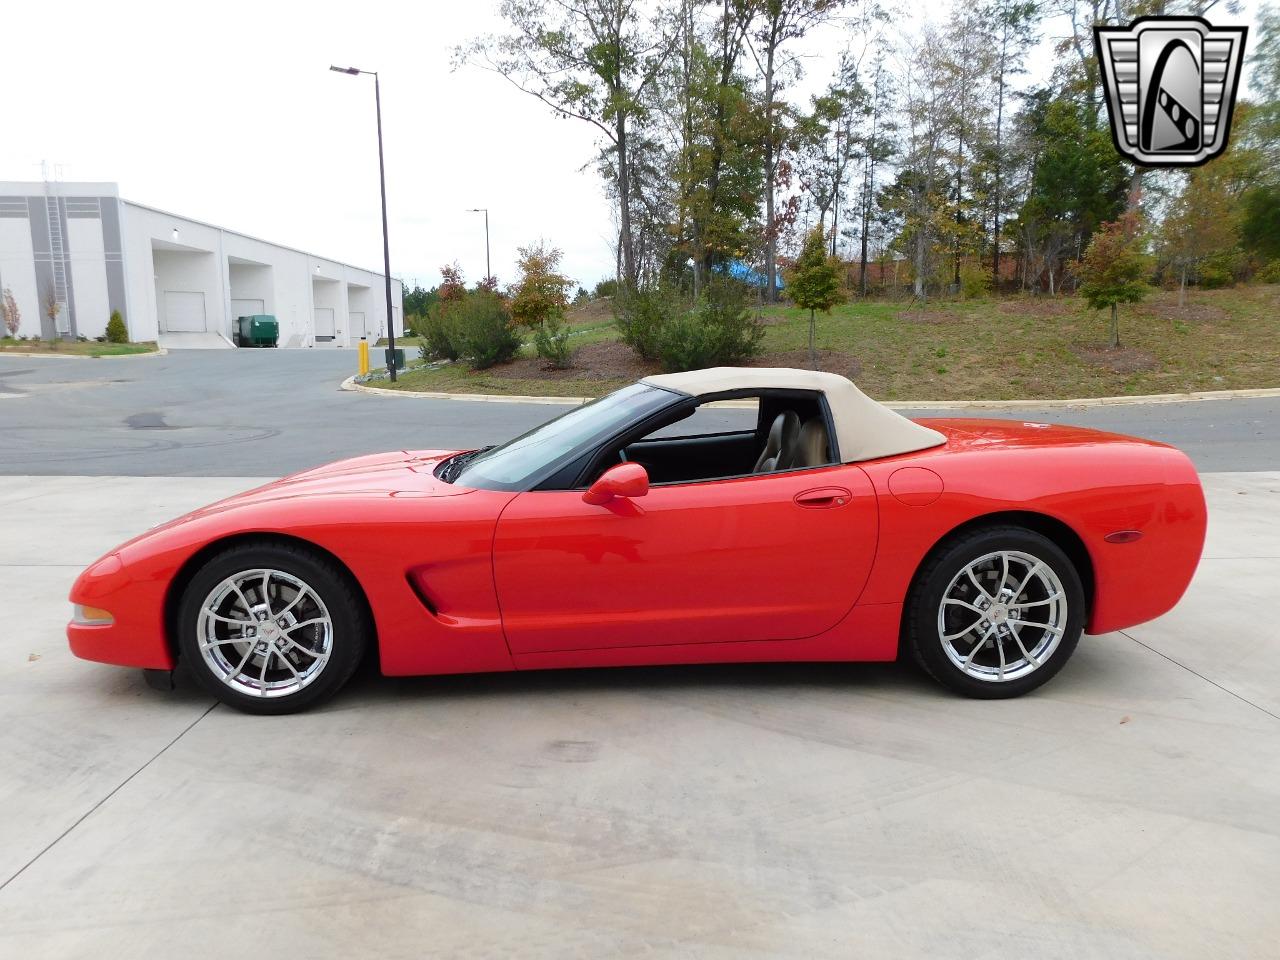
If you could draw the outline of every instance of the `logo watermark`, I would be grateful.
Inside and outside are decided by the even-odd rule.
[[[1094,27],[1095,42],[1115,146],[1121,153],[1140,165],[1158,167],[1184,167],[1202,164],[1220,155],[1226,148],[1247,31],[1247,27],[1215,27],[1199,17],[1141,17],[1125,27]]]

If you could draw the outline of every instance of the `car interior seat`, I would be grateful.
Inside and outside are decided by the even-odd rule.
[[[814,467],[830,463],[828,430],[822,418],[815,417],[806,421],[800,429],[791,459],[783,464],[783,468],[789,467],[793,468]]]
[[[786,410],[776,416],[769,430],[765,445],[754,466],[753,473],[762,473],[771,472],[782,468],[794,458],[796,447],[800,438],[801,428],[799,417],[794,411]]]

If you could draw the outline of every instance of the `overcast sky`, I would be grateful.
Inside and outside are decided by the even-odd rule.
[[[612,273],[612,219],[592,162],[595,152],[593,129],[580,121],[560,119],[497,76],[475,68],[450,71],[453,47],[501,27],[494,0],[284,4],[225,0],[217,5],[66,0],[54,6],[14,0],[0,20],[7,41],[0,50],[0,180],[39,180],[42,160],[58,165],[63,180],[114,180],[128,199],[358,265],[381,268],[381,250],[372,79],[331,73],[331,62],[381,71],[393,274],[433,286],[439,265],[457,259],[470,280],[485,275],[483,218],[466,207],[490,207],[493,271],[504,283],[512,277],[515,247],[542,237],[565,250],[565,271],[588,287]],[[801,93],[820,88],[849,36],[828,28],[807,43],[809,81]],[[1032,77],[1047,73],[1050,40],[1063,29],[1051,21],[1032,63]],[[1236,22],[1254,23],[1255,0]]]

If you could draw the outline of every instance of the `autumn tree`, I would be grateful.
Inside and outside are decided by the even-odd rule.
[[[21,324],[21,314],[15,296],[10,288],[5,287],[0,295],[0,318],[10,337],[16,337]]]
[[[1082,281],[1078,290],[1092,309],[1110,308],[1110,347],[1120,347],[1118,320],[1118,304],[1140,302],[1151,290],[1146,281],[1147,265],[1134,213],[1127,213],[1118,220],[1104,225],[1094,234],[1078,268]]]
[[[806,237],[801,251],[787,277],[787,290],[790,297],[797,306],[809,310],[808,342],[810,366],[817,370],[816,335],[816,311],[829,312],[832,307],[843,301],[836,264],[827,255],[825,231],[819,226],[810,231]]]
[[[540,241],[518,249],[517,267],[519,278],[510,291],[510,310],[514,323],[533,330],[535,347],[539,355],[556,367],[567,366],[572,356],[568,346],[569,333],[562,323],[573,281],[559,272],[563,254],[561,250]]]
[[[1241,208],[1223,180],[1225,157],[1206,166],[1189,171],[1183,189],[1174,199],[1161,225],[1161,239],[1162,253],[1179,276],[1179,306],[1185,305],[1187,278],[1198,279],[1200,269],[1210,258],[1229,256],[1237,249]]]

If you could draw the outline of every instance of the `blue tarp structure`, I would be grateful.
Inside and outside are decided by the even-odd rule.
[[[726,274],[732,278],[753,287],[764,288],[767,284],[767,277],[763,272],[756,269],[742,260],[734,260],[725,265],[716,265],[712,272]],[[785,285],[779,270],[776,279],[776,289],[782,290]]]

